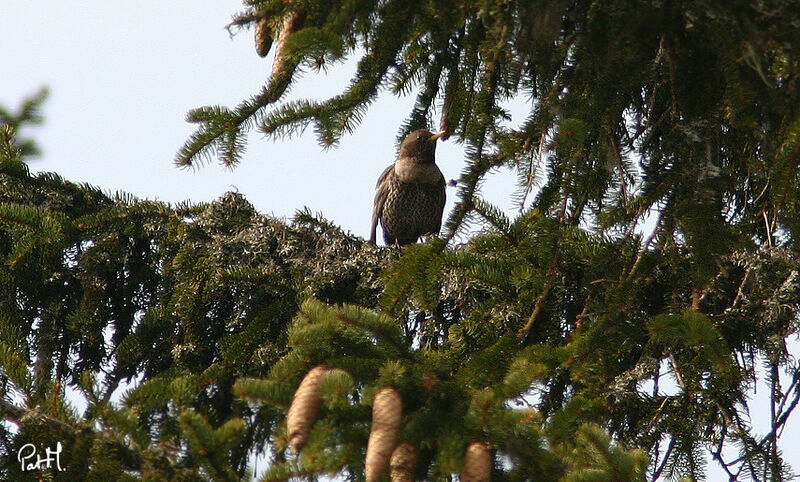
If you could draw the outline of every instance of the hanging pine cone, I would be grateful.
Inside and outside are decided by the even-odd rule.
[[[257,20],[255,30],[255,46],[257,54],[261,57],[265,57],[268,53],[272,44],[272,33],[269,24],[269,16],[263,15]]]
[[[365,469],[367,482],[373,482],[377,480],[385,469],[394,448],[402,416],[402,401],[397,391],[391,387],[382,387],[375,397],[372,409],[372,425],[366,453]]]
[[[319,386],[323,375],[330,369],[324,365],[319,365],[308,372],[300,384],[295,393],[287,415],[287,430],[289,438],[289,445],[295,452],[299,452],[306,443],[310,434],[310,430],[316,418],[321,402]]]
[[[290,35],[301,28],[304,21],[305,16],[303,12],[297,11],[289,14],[285,19],[281,30],[278,37],[276,48],[275,57],[272,69],[272,76],[273,78],[279,75],[284,69],[286,63],[284,50],[286,42]]]
[[[488,446],[482,442],[474,442],[468,446],[465,456],[465,461],[461,480],[464,482],[487,482],[490,480],[491,468],[491,452]]]
[[[408,443],[404,443],[397,446],[393,452],[390,461],[390,478],[391,482],[414,482],[413,474],[418,459],[417,452],[413,445]]]

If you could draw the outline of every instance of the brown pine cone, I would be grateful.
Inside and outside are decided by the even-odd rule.
[[[386,466],[395,447],[396,438],[399,431],[402,414],[402,401],[397,391],[391,387],[382,387],[375,397],[372,409],[372,425],[366,453],[365,468],[367,482],[374,482],[379,478]]]
[[[289,445],[295,452],[299,452],[306,443],[321,404],[321,399],[319,387],[322,377],[329,369],[324,365],[319,365],[308,372],[300,384],[295,393],[287,415],[287,431],[289,439]]]
[[[397,446],[393,452],[390,461],[390,478],[391,482],[414,482],[413,474],[418,458],[416,449],[409,443],[404,443]]]
[[[288,15],[284,20],[282,28],[278,36],[274,61],[272,69],[272,76],[273,78],[277,76],[283,71],[285,64],[285,53],[284,55],[285,45],[287,40],[291,34],[302,28],[305,15],[301,12],[297,11]]]
[[[491,462],[492,456],[489,448],[484,442],[474,442],[468,446],[465,456],[465,461],[461,480],[464,482],[487,482],[490,480],[491,468]]]
[[[269,17],[265,15],[257,19],[255,30],[255,46],[257,54],[261,57],[265,57],[268,53],[272,44],[272,33],[269,24]]]

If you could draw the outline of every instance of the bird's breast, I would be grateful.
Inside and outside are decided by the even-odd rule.
[[[424,184],[438,184],[442,182],[443,176],[439,168],[433,163],[429,163],[421,164],[410,159],[404,158],[398,158],[394,165],[394,171],[398,181],[403,182],[412,182]]]

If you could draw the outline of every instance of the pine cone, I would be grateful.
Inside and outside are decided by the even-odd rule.
[[[365,469],[367,482],[373,482],[377,480],[385,469],[394,448],[402,416],[402,401],[397,391],[391,387],[382,387],[375,397],[372,409],[372,425],[366,453]]]
[[[466,450],[464,467],[461,478],[462,482],[487,482],[490,480],[491,468],[491,452],[489,448],[485,443],[479,442],[473,442]]]
[[[300,11],[289,14],[284,20],[283,26],[279,34],[276,47],[275,57],[272,69],[272,76],[273,78],[277,76],[284,70],[285,62],[285,56],[284,51],[286,42],[290,35],[301,28],[305,15]]]
[[[259,18],[256,23],[255,34],[255,46],[257,54],[261,57],[265,57],[268,53],[272,44],[272,33],[269,24],[269,17],[265,15]]]
[[[324,365],[319,365],[308,372],[300,384],[295,393],[287,415],[287,430],[289,438],[289,445],[295,452],[299,452],[306,443],[321,404],[321,399],[319,387],[322,377],[329,369]]]
[[[390,478],[391,482],[413,482],[413,475],[417,460],[417,452],[413,445],[407,443],[403,443],[395,448],[390,460]]]

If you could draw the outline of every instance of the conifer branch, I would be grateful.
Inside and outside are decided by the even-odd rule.
[[[535,303],[533,310],[526,323],[518,332],[517,337],[519,341],[524,341],[538,318],[555,281],[555,277],[558,271],[559,259],[559,250],[564,230],[567,206],[570,197],[568,193],[564,193],[561,209],[558,218],[558,227],[552,250],[552,256],[548,268],[544,286]]]
[[[627,275],[625,280],[631,280],[635,274],[642,260],[649,249],[650,244],[651,244],[660,231],[663,217],[663,212],[661,210],[651,233],[644,241],[641,246],[636,258]]]
[[[614,136],[613,130],[610,124],[607,124],[607,133],[610,144],[617,163],[618,174],[620,178],[620,188],[624,206],[629,207],[629,202],[627,192],[625,171],[624,171],[622,155],[620,151]]]
[[[670,457],[675,446],[675,436],[670,436],[670,442],[663,456],[663,459],[661,463],[654,472],[653,475],[652,480],[658,480],[660,476],[665,468],[667,463],[670,459]]]
[[[535,303],[533,310],[526,323],[519,331],[517,335],[518,339],[521,341],[525,340],[536,321],[544,306],[547,298],[553,285],[558,268],[558,262],[557,251],[551,260],[547,273],[544,286]]]
[[[19,132],[21,128],[31,125],[39,125],[43,123],[44,119],[41,112],[42,106],[49,96],[49,89],[46,87],[42,87],[34,94],[24,99],[16,114],[4,106],[0,106],[0,124],[6,132],[10,133],[6,142],[15,142],[14,146],[17,151],[16,156],[19,159],[41,155],[41,150],[35,141],[31,139],[26,139],[18,140],[14,139],[13,132]]]
[[[37,407],[32,409],[19,407],[11,403],[0,397],[0,411],[11,417],[7,419],[14,421],[16,425],[20,426],[23,420],[31,418],[41,420],[47,424],[51,429],[60,434],[73,434],[77,430],[71,425],[58,419],[51,415],[49,416],[45,414]]]
[[[482,81],[482,88],[478,96],[479,103],[476,107],[479,123],[475,128],[474,134],[465,123],[463,130],[472,145],[472,161],[462,176],[463,185],[459,190],[460,199],[453,212],[449,217],[446,224],[448,228],[444,245],[448,244],[456,234],[464,221],[473,208],[472,203],[480,181],[489,169],[504,162],[497,156],[487,162],[484,157],[484,151],[488,133],[492,127],[488,124],[492,117],[491,112],[495,106],[499,77],[501,54],[509,33],[508,27],[503,27],[493,49],[490,53],[491,57],[486,63]]]

